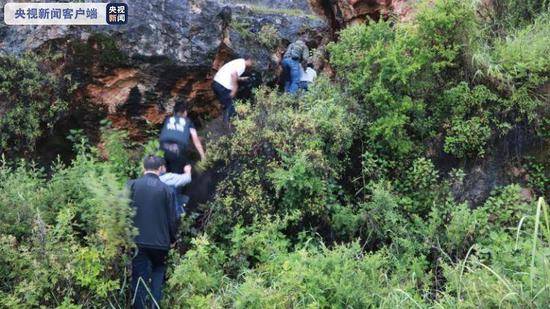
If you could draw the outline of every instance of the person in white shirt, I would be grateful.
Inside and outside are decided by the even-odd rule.
[[[248,55],[243,58],[236,59],[223,65],[216,74],[213,81],[212,88],[216,96],[224,108],[224,122],[228,124],[235,111],[233,100],[237,94],[238,90],[238,82],[246,80],[246,78],[241,77],[245,71],[253,66],[253,59]]]
[[[300,66],[302,73],[301,71],[300,89],[307,91],[309,86],[317,77],[317,73],[314,68],[314,66],[312,63],[308,63],[305,72],[302,66]]]

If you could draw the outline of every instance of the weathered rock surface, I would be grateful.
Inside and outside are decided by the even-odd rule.
[[[409,18],[412,12],[412,4],[416,1],[406,0],[309,0],[312,8],[315,12],[326,19],[334,30],[338,30],[348,25],[359,22],[363,22],[368,19],[378,20],[381,18],[386,19],[391,16],[395,16],[400,20],[404,20]]]
[[[85,100],[101,108],[116,125],[130,130],[131,135],[139,135],[144,123],[159,123],[177,98],[187,98],[192,108],[192,116],[197,120],[205,120],[218,116],[219,108],[210,89],[211,80],[216,69],[225,62],[245,52],[250,53],[257,59],[256,72],[265,83],[275,83],[279,56],[286,44],[309,32],[310,41],[321,40],[319,33],[327,33],[327,24],[312,13],[306,0],[285,0],[281,1],[255,0],[155,0],[151,1],[129,1],[129,20],[126,26],[28,26],[10,27],[0,23],[0,54],[18,54],[32,50],[47,59],[52,71],[61,76],[69,74],[71,80],[76,86],[74,108],[78,108],[80,102]],[[6,0],[0,0],[2,10]]]

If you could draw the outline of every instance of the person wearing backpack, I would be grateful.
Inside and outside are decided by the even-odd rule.
[[[309,50],[306,44],[301,40],[297,40],[297,41],[289,45],[283,57],[281,64],[283,68],[283,72],[284,88],[285,92],[293,94],[299,90],[299,85],[301,78],[301,63],[309,61]]]
[[[186,150],[190,139],[192,140],[194,145],[199,153],[201,160],[205,160],[205,152],[196,130],[192,122],[188,117],[187,103],[182,100],[177,102],[174,108],[174,115],[166,119],[160,135],[160,149],[164,152],[164,156],[166,163],[167,171],[171,173],[181,174],[184,170],[184,167],[190,162],[186,156]]]

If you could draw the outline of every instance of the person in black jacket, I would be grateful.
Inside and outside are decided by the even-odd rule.
[[[182,174],[184,171],[184,167],[190,163],[185,154],[190,138],[200,155],[201,160],[205,160],[205,152],[196,130],[192,122],[187,116],[187,103],[183,100],[179,100],[174,107],[174,115],[166,119],[160,135],[160,148],[164,153],[167,166],[167,171],[171,173]]]
[[[137,246],[137,252],[132,262],[132,287],[134,308],[145,308],[151,294],[155,303],[160,304],[161,295],[166,269],[166,261],[171,245],[176,241],[176,231],[177,227],[173,196],[172,190],[159,179],[159,175],[164,169],[165,163],[163,159],[155,156],[147,156],[144,161],[145,172],[142,177],[128,182],[132,206],[135,210],[134,225],[138,230],[138,235],[134,238]]]

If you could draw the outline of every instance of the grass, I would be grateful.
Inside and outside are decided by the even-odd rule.
[[[303,11],[298,9],[286,9],[266,7],[266,6],[254,4],[242,3],[242,5],[247,7],[253,12],[261,14],[265,14],[284,15],[296,17],[304,17],[313,20],[322,20],[319,16],[312,14],[307,14]]]
[[[531,292],[533,292],[533,282],[536,274],[535,273],[536,267],[535,269],[535,264],[537,248],[539,226],[541,225],[541,211],[545,211],[545,219],[547,218],[546,209],[546,205],[542,197],[538,200],[535,219],[535,225],[533,235],[533,239],[531,259],[530,280],[530,284]],[[548,231],[548,224],[547,219],[546,222],[546,226]]]

